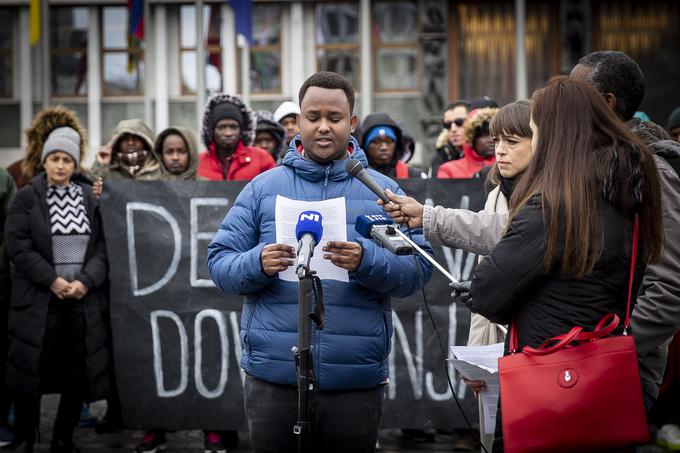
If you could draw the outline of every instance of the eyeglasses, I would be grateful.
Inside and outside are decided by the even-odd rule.
[[[462,127],[465,123],[465,119],[461,118],[458,118],[452,121],[446,121],[442,122],[443,129],[447,129],[447,130],[451,128],[452,124],[454,124],[458,127]]]

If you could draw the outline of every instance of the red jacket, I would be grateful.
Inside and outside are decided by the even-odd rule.
[[[464,157],[460,159],[444,163],[438,169],[436,177],[440,179],[468,179],[472,178],[486,166],[494,165],[496,159],[495,155],[487,158],[482,157],[471,147],[466,143],[464,146]]]
[[[257,147],[246,146],[240,140],[231,158],[231,163],[225,176],[225,166],[222,160],[218,156],[215,149],[214,143],[210,145],[209,149],[200,154],[199,158],[198,177],[211,180],[250,180],[256,176],[276,166],[275,162],[269,153],[265,150]]]

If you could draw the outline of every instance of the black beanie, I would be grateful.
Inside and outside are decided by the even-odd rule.
[[[669,131],[674,128],[680,126],[680,107],[677,107],[671,114],[669,118],[667,128]]]
[[[211,114],[211,129],[215,130],[214,129],[216,125],[220,120],[225,119],[232,119],[238,122],[240,128],[243,129],[243,114],[239,107],[232,103],[228,102],[224,102],[215,106]]]

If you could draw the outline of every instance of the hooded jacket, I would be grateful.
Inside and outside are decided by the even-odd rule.
[[[345,169],[345,160],[337,160],[325,166],[302,157],[302,146],[297,138],[292,143],[282,165],[253,179],[242,191],[229,211],[208,248],[208,267],[213,281],[224,293],[245,295],[241,321],[242,367],[249,375],[277,384],[295,385],[295,364],[290,348],[297,344],[298,283],[267,276],[262,270],[261,257],[263,246],[276,243],[276,222],[275,209],[277,196],[312,202],[344,197],[346,209],[347,240],[359,243],[364,251],[359,268],[349,274],[349,282],[322,280],[325,311],[325,325],[322,331],[313,329],[312,339],[314,372],[321,390],[371,389],[385,380],[389,373],[388,359],[392,332],[391,297],[405,297],[422,287],[431,277],[431,265],[421,257],[397,256],[380,247],[373,241],[359,236],[355,231],[355,220],[359,215],[383,213],[382,208],[375,204],[375,195],[357,179],[350,176]],[[394,181],[371,169],[366,170],[379,184],[399,194],[404,194]],[[367,164],[366,156],[352,137],[348,149],[352,158]],[[413,239],[431,254],[431,248],[423,239],[421,230],[413,230]]]
[[[37,394],[41,391],[52,392],[59,389],[45,389],[40,382],[40,362],[49,304],[52,297],[50,286],[57,276],[53,262],[52,239],[47,201],[47,180],[44,172],[34,177],[28,185],[17,191],[9,210],[5,235],[8,254],[13,266],[13,283],[8,327],[10,342],[7,365],[7,385],[11,392]],[[109,389],[110,338],[104,320],[108,308],[107,283],[108,268],[102,224],[98,208],[87,179],[74,172],[71,182],[83,186],[83,197],[91,228],[91,233],[82,270],[77,278],[89,288],[84,300],[86,368],[88,377],[87,400],[94,401],[106,397]]]
[[[256,134],[262,131],[265,132],[269,132],[277,142],[273,158],[277,163],[281,162],[287,150],[287,143],[285,143],[285,138],[286,132],[280,124],[274,120],[274,118],[270,111],[258,111],[256,114],[257,119]]]
[[[42,150],[45,142],[52,131],[59,127],[69,127],[77,131],[80,137],[80,162],[82,163],[84,159],[87,140],[87,134],[84,128],[81,124],[75,112],[60,105],[41,110],[34,118],[30,126],[26,131],[27,143],[25,156],[21,162],[20,167],[23,178],[19,178],[13,173],[18,186],[21,187],[27,183],[36,175],[42,171]]]
[[[677,234],[680,229],[680,179],[678,175],[678,163],[680,163],[680,144],[671,140],[665,130],[654,123],[632,118],[627,124],[631,130],[635,134],[648,146],[654,154],[660,177],[662,201],[662,215],[664,231],[663,251],[659,260],[648,265],[633,314],[631,324],[639,360],[639,367],[643,388],[646,393],[656,397],[663,377],[667,359],[667,348],[674,334],[680,330],[680,284],[677,279],[680,274],[680,242],[677,238]]]
[[[239,97],[219,93],[208,100],[203,117],[201,138],[207,150],[200,154],[199,159],[198,176],[204,178],[212,180],[250,180],[259,174],[276,166],[275,161],[267,151],[251,145],[254,143],[256,132],[256,121],[255,114],[243,102]],[[228,102],[237,106],[243,115],[243,121],[241,129],[241,138],[234,151],[228,168],[218,155],[213,140],[212,114],[215,107],[223,102]]]
[[[10,174],[5,170],[0,167],[0,324],[0,359],[2,362],[0,365],[0,370],[4,370],[4,365],[6,362],[7,340],[6,330],[11,288],[10,266],[8,257],[6,251],[6,247],[4,235],[5,225],[5,221],[7,217],[9,205],[16,191],[16,187]]]
[[[156,153],[154,149],[154,134],[144,122],[140,119],[128,119],[119,122],[111,140],[111,161],[109,165],[102,165],[97,162],[93,165],[92,172],[95,177],[102,177],[109,180],[159,180],[161,176],[161,171],[160,158]],[[121,140],[125,134],[135,135],[143,140],[149,152],[146,162],[140,170],[133,176],[121,166],[117,153],[117,148]]]
[[[436,177],[440,179],[467,179],[474,178],[484,167],[492,165],[495,161],[495,155],[486,158],[477,153],[468,143],[465,143],[463,150],[464,154],[463,158],[447,162],[441,165],[437,173]]]
[[[195,136],[191,131],[185,128],[171,126],[162,131],[157,137],[154,146],[154,154],[159,157],[161,172],[161,179],[166,180],[196,180],[199,161],[199,157],[198,148]],[[166,137],[173,134],[182,137],[188,149],[189,155],[189,166],[183,173],[176,175],[170,172],[166,167],[163,160],[163,142]]]
[[[432,159],[430,168],[428,174],[432,177],[436,177],[439,167],[443,164],[447,162],[459,159],[463,157],[463,151],[456,148],[449,142],[449,130],[443,129],[438,136],[435,143],[435,154]]]
[[[399,179],[403,179],[411,177],[420,177],[420,171],[414,168],[410,168],[402,159],[406,153],[403,137],[403,132],[400,126],[386,113],[374,113],[366,116],[357,130],[355,134],[358,142],[363,150],[367,150],[369,145],[365,141],[371,129],[378,126],[386,126],[391,127],[394,131],[396,136],[395,151],[392,161],[387,172],[383,173],[387,176]]]

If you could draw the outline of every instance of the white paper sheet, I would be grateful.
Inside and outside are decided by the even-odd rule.
[[[455,358],[451,360],[454,367],[463,377],[469,380],[481,380],[486,383],[486,387],[479,395],[483,408],[485,434],[494,434],[496,416],[499,394],[498,365],[498,359],[503,355],[504,343],[498,343],[487,346],[452,346],[451,351]]]
[[[348,271],[336,266],[329,261],[323,259],[323,253],[322,248],[330,241],[347,241],[346,206],[344,197],[320,201],[301,201],[289,199],[277,194],[275,209],[276,237],[276,243],[289,245],[297,250],[297,241],[295,235],[295,229],[300,213],[311,210],[319,212],[322,217],[323,232],[320,243],[316,245],[310,264],[311,269],[317,272],[318,278],[337,280],[345,282],[349,281]],[[295,264],[279,274],[279,278],[288,281],[298,281],[295,271]]]

